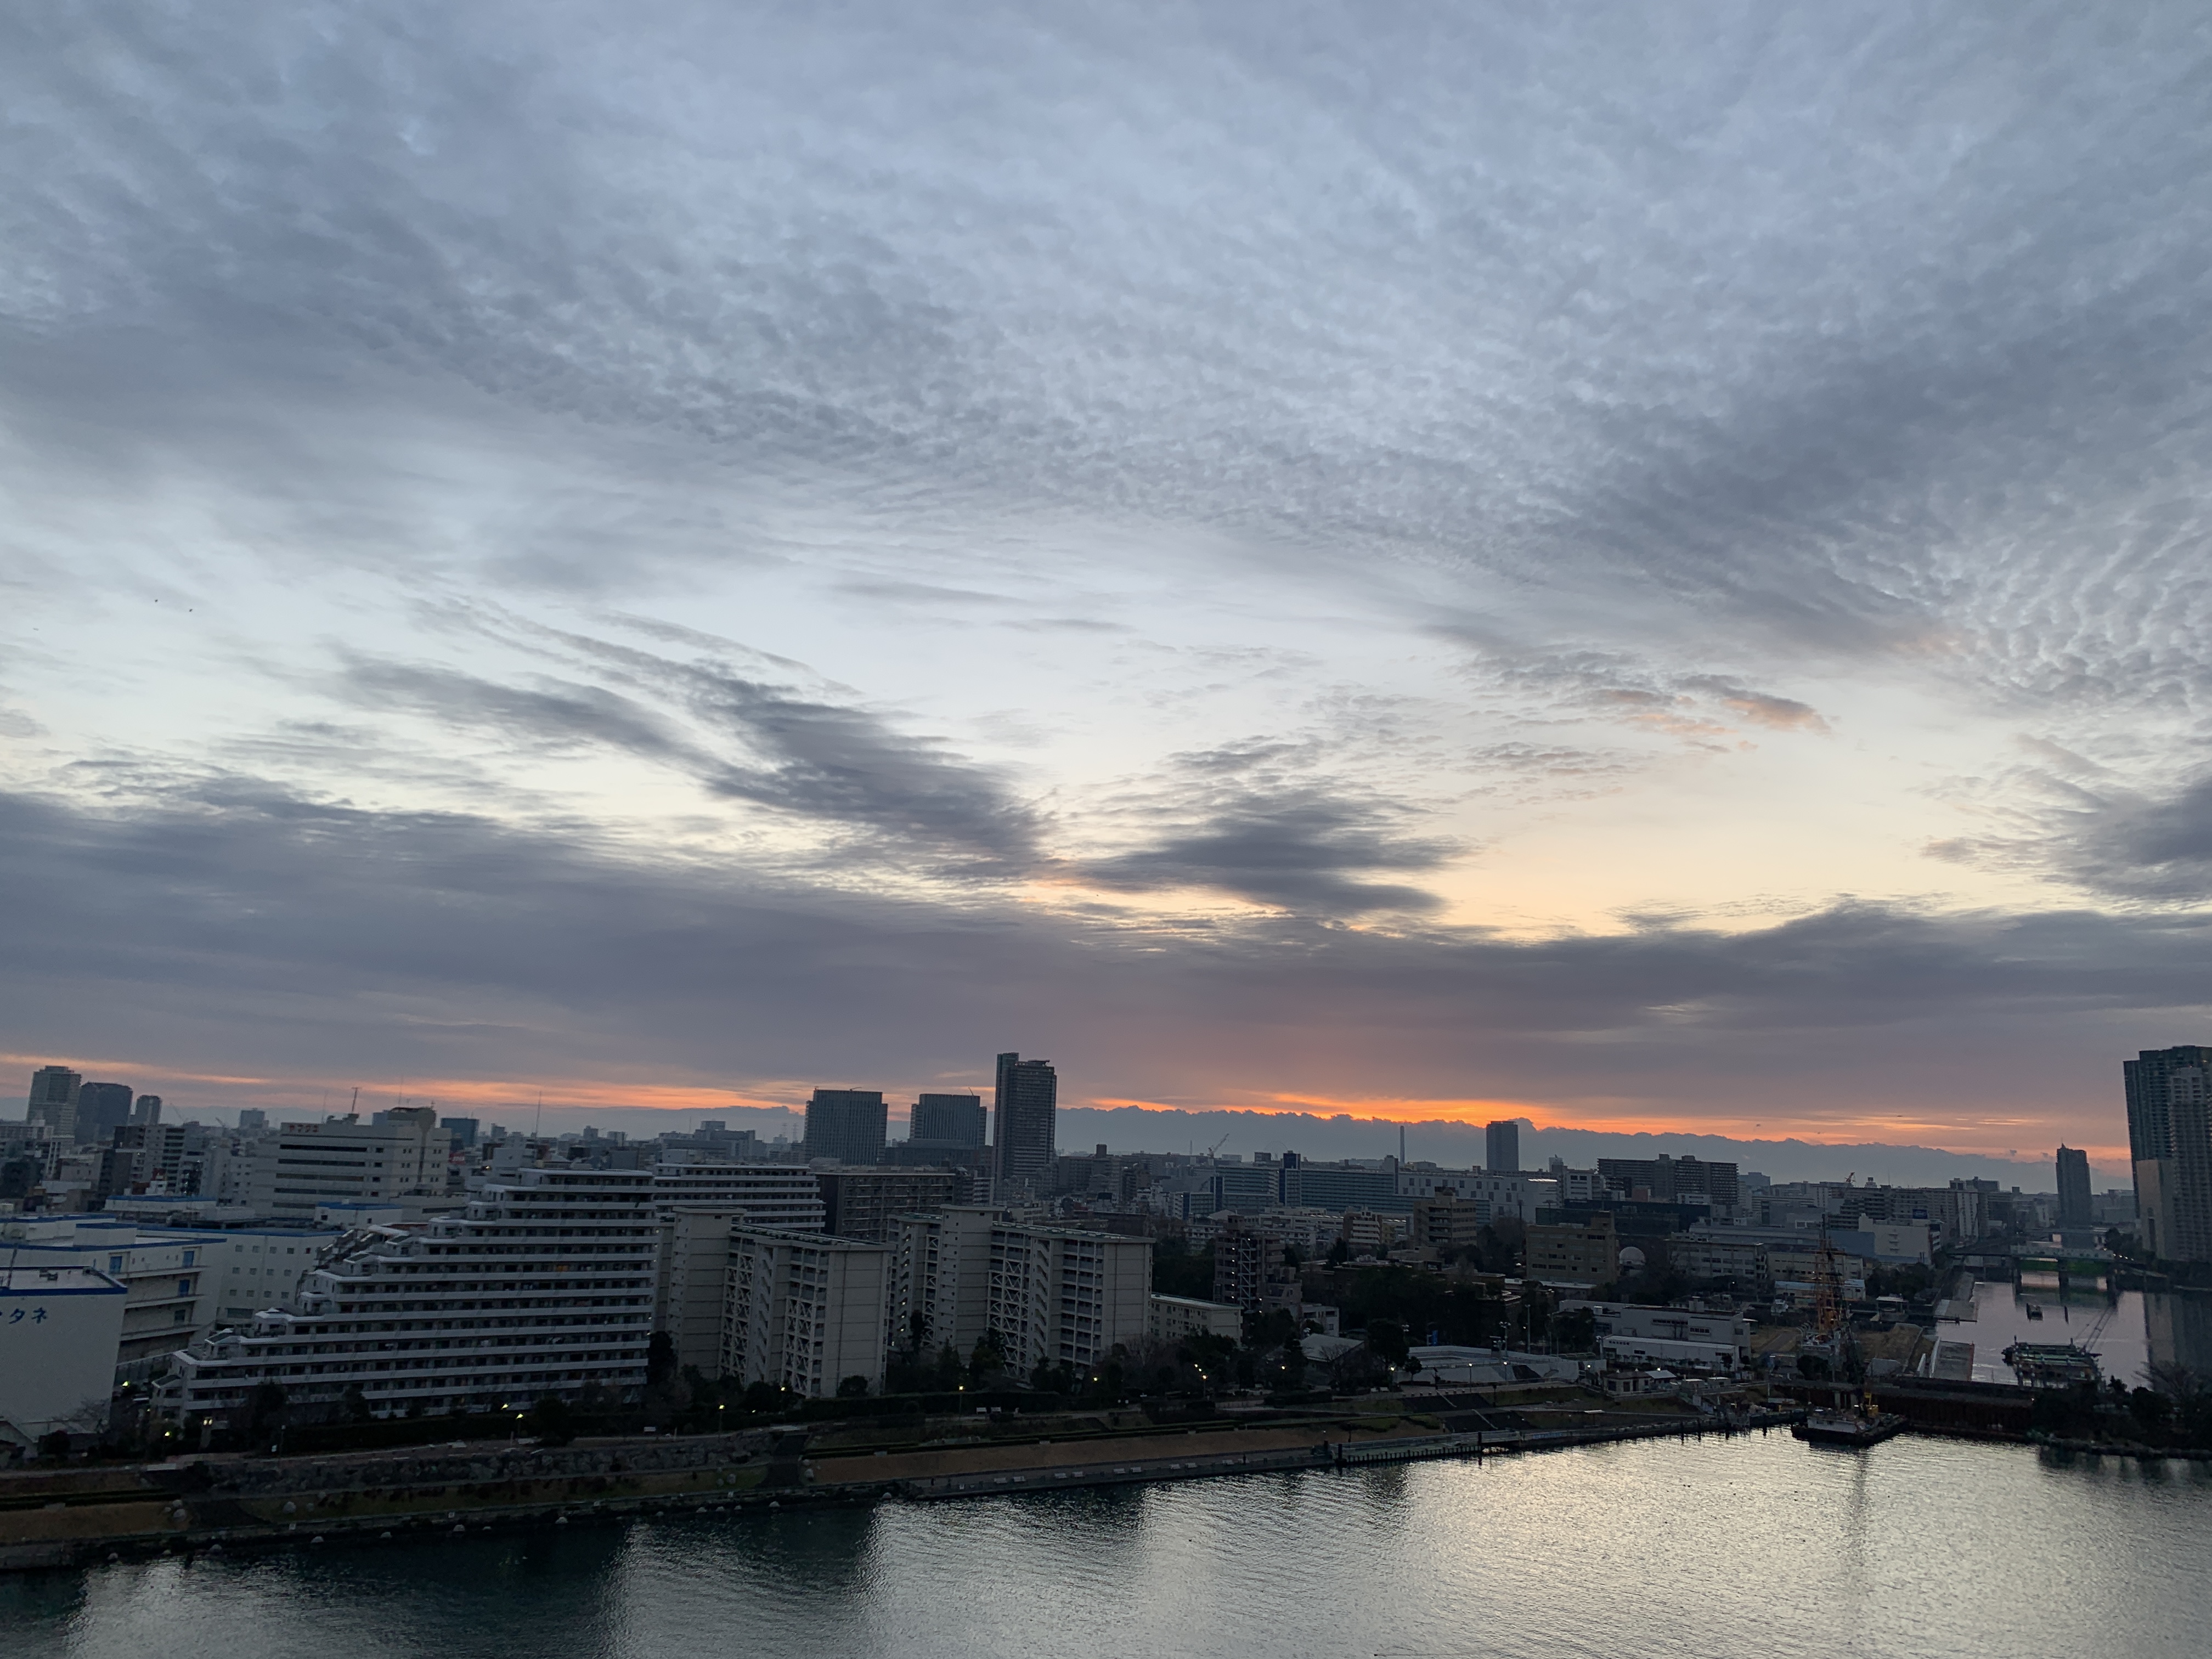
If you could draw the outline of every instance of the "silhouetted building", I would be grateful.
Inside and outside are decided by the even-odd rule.
[[[27,1121],[48,1124],[58,1138],[66,1139],[74,1136],[78,1095],[82,1080],[82,1075],[64,1066],[51,1066],[38,1069],[33,1075],[27,1109]]]
[[[998,1055],[994,1118],[996,1176],[1001,1183],[1039,1182],[1047,1174],[1056,1151],[1056,1071],[1048,1062],[1039,1060],[1023,1060],[1017,1052]]]
[[[2192,1045],[2141,1052],[2137,1060],[2124,1062],[2124,1076],[2137,1206],[2139,1237],[2156,1257],[2176,1261],[2212,1261],[2212,1048]]]
[[[1487,1123],[1486,1129],[1486,1170],[1492,1173],[1518,1173],[1521,1168],[1518,1139],[1518,1125],[1516,1121],[1498,1121]]]
[[[138,1096],[131,1115],[131,1121],[136,1124],[152,1126],[160,1123],[163,1103],[161,1097],[156,1095],[143,1094]]]
[[[134,1092],[129,1085],[85,1080],[78,1089],[75,1133],[77,1139],[90,1145],[109,1140],[114,1130],[130,1122]]]
[[[441,1119],[441,1124],[451,1133],[454,1147],[469,1148],[477,1146],[480,1125],[478,1119],[448,1115]]]
[[[832,1158],[848,1164],[868,1165],[879,1163],[886,1143],[887,1111],[881,1091],[816,1089],[806,1109],[804,1134],[807,1158]]]
[[[912,1141],[980,1149],[986,1142],[988,1124],[986,1110],[979,1096],[966,1094],[924,1093],[918,1096],[910,1117],[909,1138]]]
[[[237,1127],[240,1133],[247,1133],[265,1130],[267,1127],[267,1112],[261,1109],[242,1109],[238,1112]]]
[[[1599,1159],[1597,1170],[1607,1187],[1626,1198],[1667,1204],[1700,1201],[1732,1206],[1739,1202],[1740,1188],[1736,1164],[1702,1161],[1691,1155],[1678,1159],[1662,1153],[1652,1160]]]
[[[2094,1223],[2094,1200],[2087,1152],[2062,1146],[2056,1152],[2056,1164],[2059,1224],[2062,1229],[2090,1227]]]

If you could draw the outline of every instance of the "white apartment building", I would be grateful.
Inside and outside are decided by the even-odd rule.
[[[1151,1241],[1012,1220],[1006,1210],[978,1206],[950,1206],[930,1214],[899,1218],[894,1226],[891,1295],[887,1310],[887,1338],[902,1348],[913,1341],[917,1328],[926,1352],[950,1342],[964,1358],[986,1334],[995,1334],[1009,1367],[1025,1378],[1042,1361],[1086,1367],[1102,1362],[1115,1346],[1140,1339],[1150,1329]]]
[[[1224,1337],[1234,1343],[1243,1340],[1243,1310],[1238,1306],[1201,1299],[1154,1293],[1148,1297],[1148,1334],[1168,1342],[1198,1335]]]
[[[62,1429],[88,1432],[105,1427],[127,1292],[124,1285],[92,1267],[46,1262],[0,1268],[0,1445],[30,1449],[45,1435]]]
[[[819,1234],[744,1226],[732,1229],[720,1374],[748,1385],[762,1382],[810,1397],[832,1396],[845,1379],[859,1376],[872,1391],[881,1387],[884,1366],[884,1327],[890,1253],[888,1246]]]
[[[965,1359],[988,1330],[992,1241],[994,1231],[1006,1224],[1006,1211],[990,1206],[946,1206],[935,1212],[896,1218],[892,1224],[887,1340],[896,1349],[913,1346],[918,1334],[923,1352],[933,1354],[949,1342]]]
[[[397,1108],[363,1124],[356,1113],[331,1117],[320,1122],[287,1123],[251,1145],[246,1198],[259,1214],[272,1220],[311,1221],[319,1205],[370,1202],[407,1195],[442,1194],[447,1190],[451,1132],[437,1127],[435,1113],[428,1108]]]
[[[206,1242],[203,1258],[212,1277],[210,1322],[228,1324],[247,1321],[264,1310],[296,1309],[300,1292],[322,1253],[338,1243],[342,1234],[330,1230],[240,1228],[198,1235]]]
[[[1149,1239],[1047,1227],[1008,1225],[993,1231],[987,1321],[997,1334],[1010,1369],[1025,1379],[1039,1364],[1049,1361],[1084,1369],[1105,1361],[1115,1346],[1133,1342],[1146,1334],[1150,1316],[1152,1245]]]
[[[652,1317],[657,1232],[647,1173],[527,1168],[477,1194],[461,1213],[437,1217],[415,1228],[364,1228],[337,1245],[298,1292],[298,1310],[261,1312],[249,1326],[221,1330],[179,1354],[161,1398],[167,1413],[221,1420],[242,1409],[260,1382],[276,1381],[295,1405],[336,1407],[355,1384],[379,1416],[420,1405],[426,1413],[521,1407],[550,1394],[573,1401],[594,1384],[631,1400],[643,1386]]]
[[[656,1164],[653,1174],[661,1244],[656,1283],[653,1328],[672,1336],[679,1367],[692,1366],[710,1379],[722,1375],[723,1328],[731,1259],[730,1237],[733,1227],[753,1226],[793,1232],[821,1233],[825,1209],[817,1182],[811,1172],[800,1166],[671,1160]]]

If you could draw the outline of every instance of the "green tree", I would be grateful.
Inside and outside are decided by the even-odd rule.
[[[865,1376],[855,1374],[842,1378],[836,1389],[836,1397],[845,1399],[866,1397],[869,1392],[869,1382]]]
[[[349,1385],[342,1394],[341,1407],[344,1420],[354,1423],[362,1423],[370,1420],[373,1413],[362,1384],[356,1382]]]
[[[1365,1327],[1364,1340],[1366,1346],[1388,1364],[1400,1364],[1407,1358],[1408,1346],[1405,1328],[1399,1322],[1389,1319],[1370,1319]]]
[[[289,1398],[283,1387],[272,1380],[264,1379],[255,1386],[247,1401],[246,1431],[249,1437],[256,1437],[283,1424]]]

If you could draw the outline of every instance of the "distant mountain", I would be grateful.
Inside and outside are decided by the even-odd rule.
[[[1652,1158],[1661,1152],[1733,1163],[1779,1181],[1874,1177],[1887,1184],[1942,1184],[1954,1178],[1990,1179],[2033,1193],[2056,1190],[2052,1161],[2017,1161],[1922,1146],[1875,1143],[1821,1144],[1798,1139],[1750,1140],[1672,1132],[1621,1133],[1536,1125],[1522,1118],[1520,1142],[1522,1167],[1540,1171],[1555,1154],[1578,1169],[1591,1167],[1599,1158]],[[1385,1120],[1237,1110],[1192,1111],[1127,1107],[1113,1109],[1062,1109],[1058,1140],[1062,1152],[1082,1151],[1103,1140],[1113,1152],[1203,1150],[1224,1139],[1224,1153],[1292,1151],[1314,1158],[1375,1158],[1399,1152],[1401,1125]],[[1404,1125],[1407,1157],[1455,1168],[1482,1163],[1485,1127],[1478,1122],[1433,1121]],[[2099,1187],[2125,1184],[2126,1175],[2096,1171]]]

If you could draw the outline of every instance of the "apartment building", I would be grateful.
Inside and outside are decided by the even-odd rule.
[[[549,1395],[574,1401],[594,1385],[628,1400],[642,1389],[652,1326],[657,1232],[650,1174],[633,1171],[526,1168],[485,1187],[462,1210],[410,1228],[373,1226],[348,1236],[308,1274],[295,1310],[264,1310],[249,1325],[220,1329],[178,1354],[161,1394],[166,1413],[221,1423],[242,1410],[261,1382],[278,1382],[294,1407],[336,1408],[355,1387],[375,1415],[521,1407]]]
[[[331,1117],[321,1121],[289,1123],[253,1142],[249,1153],[245,1198],[258,1214],[274,1220],[311,1221],[319,1205],[374,1201],[405,1195],[442,1194],[447,1190],[451,1133],[438,1125],[435,1113],[428,1108],[398,1108],[362,1122],[356,1113]]]
[[[848,1379],[860,1377],[871,1391],[880,1387],[884,1366],[884,1336],[890,1250],[884,1245],[827,1236],[747,1226],[731,1231],[720,1374],[745,1384],[765,1383],[810,1397],[833,1396]]]

